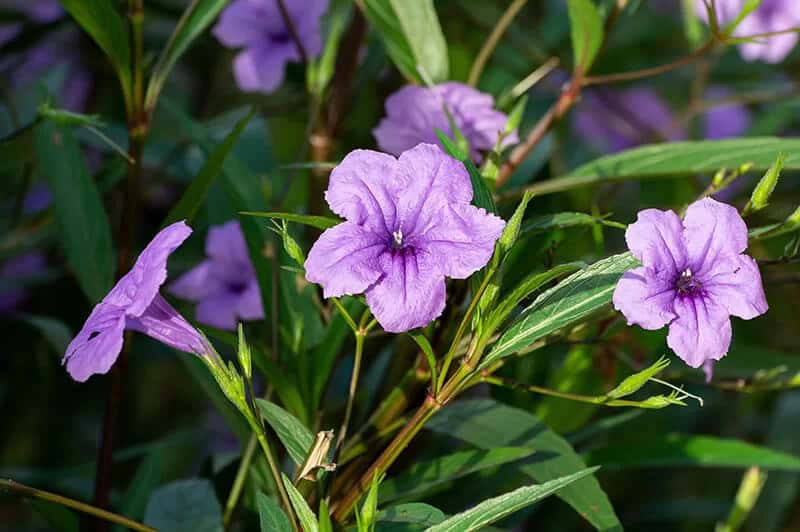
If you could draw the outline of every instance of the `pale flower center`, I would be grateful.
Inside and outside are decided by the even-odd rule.
[[[392,233],[393,241],[392,245],[393,249],[399,249],[402,247],[403,241],[403,234],[401,229],[398,229],[398,230]]]

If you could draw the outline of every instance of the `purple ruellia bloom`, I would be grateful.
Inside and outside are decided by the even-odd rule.
[[[255,320],[264,318],[264,313],[259,286],[254,268],[251,262],[245,240],[238,221],[234,220],[220,226],[212,227],[209,231],[205,247],[208,258],[193,269],[184,274],[169,286],[170,293],[182,298],[197,302],[196,318],[199,322],[222,329],[234,330],[239,320]]]
[[[237,84],[244,91],[268,93],[276,90],[283,82],[285,65],[291,61],[301,61],[301,55],[285,24],[277,0],[234,0],[222,13],[213,33],[226,47],[243,49],[234,59],[234,73]],[[320,32],[320,18],[328,8],[328,0],[285,0],[286,7],[306,54],[313,58],[320,54],[322,47],[322,38]]]
[[[495,110],[493,97],[462,83],[448,82],[430,88],[411,85],[404,87],[387,98],[385,105],[386,116],[373,131],[379,147],[383,150],[397,156],[420,143],[438,144],[437,128],[452,138],[452,133],[445,106],[450,113],[455,124],[469,143],[471,159],[480,161],[482,152],[494,149],[508,122],[508,117],[502,112]],[[518,143],[518,139],[515,129],[503,139],[501,148]]]
[[[745,106],[732,102],[714,106],[703,115],[704,134],[705,138],[714,140],[741,136],[749,129],[751,122],[751,116]],[[726,87],[710,87],[706,92],[705,99],[713,101],[722,100],[733,95]]]
[[[387,332],[402,332],[426,325],[440,315],[445,305],[445,277],[465,279],[487,263],[505,224],[503,220],[470,204],[473,194],[469,176],[462,163],[448,156],[436,145],[420,144],[397,157],[369,150],[354,150],[331,173],[326,199],[332,210],[347,221],[325,231],[312,247],[305,264],[307,280],[322,285],[325,298],[365,293],[367,303],[378,322]]]
[[[46,258],[41,252],[33,251],[6,260],[0,267],[0,279],[8,286],[0,291],[0,313],[13,312],[29,295],[29,291],[24,286],[22,281],[26,278],[40,276],[46,273]]]
[[[117,359],[123,344],[123,334],[126,329],[136,330],[178,350],[203,355],[209,350],[203,337],[160,295],[159,290],[167,275],[167,260],[170,254],[185,241],[192,231],[182,220],[167,227],[158,233],[142,252],[131,270],[123,276],[101,302],[96,305],[81,330],[67,348],[64,359],[68,372],[76,380],[84,383],[91,375],[106,373]]]
[[[744,253],[748,243],[748,228],[735,208],[707,197],[690,205],[682,221],[675,212],[650,209],[639,212],[637,219],[626,231],[626,241],[632,253],[643,265],[624,274],[616,287],[613,298],[614,307],[623,313],[630,325],[635,324],[647,330],[657,330],[669,324],[668,346],[691,367],[703,366],[709,380],[713,364],[727,353],[731,340],[730,315],[749,320],[766,312],[768,308],[757,263]]]
[[[640,145],[665,140],[683,140],[686,136],[684,129],[677,124],[670,110],[657,94],[650,89],[637,87],[625,90],[594,89],[585,93],[573,116],[573,126],[577,134],[600,152],[617,152]]]
[[[763,0],[758,8],[744,18],[734,32],[733,37],[744,37],[791,29],[800,25],[800,3],[796,0]],[[798,33],[787,33],[770,37],[760,38],[753,42],[742,43],[738,46],[741,56],[748,61],[762,61],[770,63],[777,63],[783,60],[798,43]],[[733,22],[741,12],[747,0],[716,0],[715,5],[718,21],[723,26]],[[702,20],[707,21],[707,11],[703,0],[696,0],[696,10]]]

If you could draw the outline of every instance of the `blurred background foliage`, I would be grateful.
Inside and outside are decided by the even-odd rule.
[[[0,136],[5,138],[0,157],[0,295],[19,295],[0,317],[0,475],[86,500],[90,499],[107,382],[98,377],[81,386],[71,380],[59,362],[67,343],[93,307],[66,257],[51,200],[36,202],[37,194],[47,195],[46,173],[65,171],[60,160],[45,160],[28,139],[12,142],[34,119],[43,102],[102,117],[102,131],[118,145],[127,146],[126,121],[117,80],[104,55],[67,15],[38,24],[4,1],[3,22],[21,24],[21,33],[0,49]],[[623,411],[518,392],[479,387],[472,395],[495,398],[534,414],[588,457],[601,456],[610,465],[597,474],[626,530],[706,531],[728,515],[745,467],[706,467],[692,461],[693,448],[669,457],[658,468],[625,463],[646,437],[672,433],[705,434],[754,443],[800,455],[800,393],[791,389],[800,382],[799,274],[795,264],[778,264],[763,269],[770,314],[752,322],[735,321],[732,348],[708,386],[700,373],[675,362],[664,377],[705,398],[705,405],[650,411]],[[239,91],[230,72],[233,54],[206,32],[190,47],[168,79],[147,140],[134,235],[140,250],[205,163],[210,147],[218,145],[251,107],[256,110],[230,154],[258,210],[305,211],[314,182],[308,169],[290,166],[305,161],[309,99],[302,65],[289,64],[282,88],[267,96]],[[735,47],[720,47],[683,68],[655,77],[592,89],[550,130],[501,192],[500,212],[507,220],[517,203],[502,193],[565,174],[611,149],[598,135],[578,128],[581,113],[599,113],[604,125],[619,123],[635,144],[707,137],[709,111],[736,105],[745,118],[735,136],[793,136],[798,129],[800,47],[779,65],[743,61]],[[121,407],[112,504],[140,518],[154,487],[189,476],[211,478],[219,500],[224,502],[236,471],[238,438],[210,401],[201,374],[183,355],[135,334],[125,377],[125,397]],[[666,354],[664,333],[628,328],[610,315],[579,335],[507,364],[502,373],[522,381],[587,395],[604,393],[631,370]],[[573,60],[567,15],[562,0],[529,1],[516,17],[481,75],[479,87],[497,98],[554,56],[559,66],[530,90],[520,130],[524,135],[557,98]],[[632,70],[667,63],[683,56],[703,42],[687,29],[679,0],[631,0],[618,17],[592,71],[594,75]],[[610,183],[534,197],[527,217],[575,211],[629,224],[641,208],[682,208],[708,186],[711,175]],[[329,158],[334,162],[354,148],[375,148],[372,130],[382,117],[384,99],[405,83],[372,30],[363,42],[349,100]],[[576,260],[592,262],[624,248],[623,231],[593,220],[524,234],[506,278],[509,282],[551,265]],[[438,0],[434,3],[447,40],[451,80],[466,80],[475,57],[508,1]],[[800,530],[799,473],[771,471],[745,529],[759,532]],[[75,131],[113,229],[121,225],[125,160],[97,135],[81,127]],[[426,500],[448,514],[521,484],[519,468],[514,464],[487,469],[441,486]],[[357,426],[391,380],[407,369],[415,348],[406,337],[391,345],[379,338],[368,343],[361,404],[355,414]],[[555,497],[507,520],[508,530],[590,530],[588,523]],[[179,0],[146,0],[144,38],[147,53],[162,49],[187,2]],[[1,498],[0,521],[4,530],[56,530],[52,509],[13,498]],[[769,208],[753,215],[747,222],[756,227],[783,220],[800,202],[797,172],[784,171]],[[192,223],[197,235],[234,217],[240,209],[216,179]],[[456,449],[457,441],[441,431],[425,431],[394,469]],[[322,401],[327,412],[340,412],[347,394],[350,356],[335,365],[332,381]],[[652,124],[646,107],[621,93],[637,89],[652,91],[669,113],[670,123]],[[171,272],[185,272],[203,257],[203,240],[199,235],[178,250],[170,263]],[[760,173],[750,171],[726,191],[726,201],[743,206]],[[791,236],[753,245],[754,257],[780,257]],[[13,262],[33,252],[44,258],[37,269],[16,271]],[[309,349],[321,345],[323,332],[309,323],[303,333]],[[268,337],[267,324],[252,324],[248,336],[256,346]],[[308,250],[314,233],[292,225],[291,232]],[[82,98],[70,99],[70,87],[78,82],[87,89]],[[49,59],[33,65],[30,55],[39,52]],[[177,301],[178,309],[192,317],[191,306]],[[244,528],[255,526],[254,514],[245,517]],[[253,509],[253,492],[247,492],[247,506]],[[614,2],[602,1],[606,13]]]

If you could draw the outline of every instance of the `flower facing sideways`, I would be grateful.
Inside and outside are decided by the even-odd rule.
[[[710,380],[714,361],[720,360],[728,351],[731,340],[730,316],[751,319],[765,313],[768,309],[757,262],[743,253],[747,247],[748,234],[746,225],[734,207],[707,198],[690,205],[682,222],[675,212],[650,209],[639,212],[637,220],[626,230],[626,240],[633,255],[642,262],[643,266],[625,273],[616,286],[613,298],[614,307],[624,314],[628,321],[651,331],[669,325],[668,346],[690,366],[696,368],[702,366]]]
[[[332,210],[347,221],[325,231],[311,249],[305,264],[307,280],[322,285],[325,298],[365,293],[367,303],[378,322],[387,332],[402,332],[426,325],[440,315],[445,305],[445,277],[465,279],[488,262],[505,224],[503,220],[470,204],[473,192],[467,171],[460,162],[448,156],[437,145],[421,144],[397,157],[368,150],[356,150],[347,155],[331,174],[326,199]]]
[[[166,266],[169,255],[188,238],[192,231],[182,220],[167,227],[157,234],[138,257],[133,267],[94,308],[81,330],[68,346],[63,360],[71,376],[77,381],[84,382],[92,375],[106,373],[117,359],[122,348],[124,331],[128,329],[138,331],[178,350],[202,355],[208,352],[209,347],[201,335],[158,293],[167,276]]]

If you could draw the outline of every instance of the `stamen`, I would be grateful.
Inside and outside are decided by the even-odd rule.
[[[403,234],[401,229],[398,229],[398,230],[392,233],[393,239],[393,246],[396,250],[402,247],[403,239]]]

